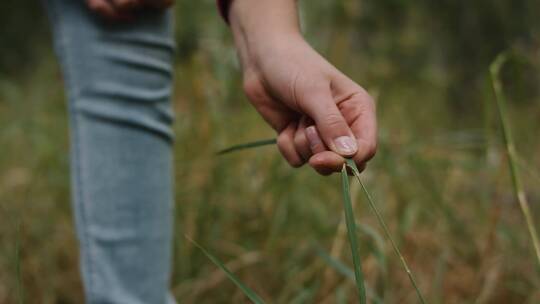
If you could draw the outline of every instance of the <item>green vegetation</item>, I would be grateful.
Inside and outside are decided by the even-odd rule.
[[[257,304],[264,304],[264,301],[251,289],[242,283],[219,259],[214,256],[201,246],[194,241],[188,238],[191,242],[205,254],[213,263],[224,271],[229,279],[254,303]]]
[[[514,193],[524,216],[538,262],[540,265],[540,244],[537,233],[537,229],[532,216],[531,213],[527,197],[521,181],[517,167],[517,153],[510,128],[506,116],[506,103],[502,86],[499,77],[500,71],[502,67],[507,59],[507,54],[503,53],[497,57],[490,67],[491,79],[495,94],[495,98],[499,115],[506,152],[514,189]]]
[[[527,225],[515,196],[489,73],[490,63],[505,49],[513,52],[498,74],[506,100],[506,119],[511,126],[523,191],[529,200],[530,216],[537,224],[540,219],[540,137],[540,91],[539,1],[481,0],[477,1],[311,0],[301,2],[304,27],[309,41],[333,63],[361,84],[377,98],[380,133],[379,152],[361,176],[403,257],[415,274],[416,283],[429,303],[540,303],[540,275]],[[272,146],[216,157],[215,152],[230,145],[275,136],[245,100],[230,35],[215,13],[213,0],[181,0],[177,8],[178,61],[176,67],[175,94],[176,230],[172,291],[184,303],[244,303],[245,296],[184,234],[197,241],[265,301],[275,303],[350,303],[359,302],[343,213],[340,176],[320,177],[308,168],[291,169]],[[67,119],[60,73],[51,50],[43,16],[37,3],[11,0],[1,2],[0,105],[0,303],[17,303],[22,300],[43,303],[80,303],[82,293],[77,264],[77,247],[70,208]],[[378,221],[360,195],[363,189],[354,182],[351,187],[367,299],[373,303],[418,303],[418,298],[390,243],[379,232]]]
[[[359,250],[357,232],[356,221],[350,195],[349,177],[347,171],[347,165],[344,165],[341,171],[342,183],[343,200],[346,224],[353,263],[355,277],[355,281],[357,286],[359,299],[359,303],[363,304],[367,303],[366,293],[364,285],[364,279]]]

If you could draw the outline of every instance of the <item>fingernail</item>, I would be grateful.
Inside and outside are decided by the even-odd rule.
[[[356,141],[356,140],[348,136],[343,136],[335,139],[334,142],[337,152],[344,155],[351,155],[356,153],[358,148]]]
[[[310,146],[312,149],[317,147],[317,146],[322,144],[321,140],[317,133],[316,128],[313,126],[311,126],[306,128],[306,136],[310,144]]]

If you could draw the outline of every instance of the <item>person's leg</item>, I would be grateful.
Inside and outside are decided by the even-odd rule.
[[[125,303],[129,304],[148,303],[173,303],[168,291],[171,264],[172,218],[172,113],[170,105],[173,47],[171,17],[170,12],[152,12],[140,17],[132,23],[122,24],[107,23],[87,10],[83,0],[45,0],[53,27],[55,46],[60,58],[68,91],[72,149],[72,173],[74,208],[80,245],[82,272],[87,303]]]

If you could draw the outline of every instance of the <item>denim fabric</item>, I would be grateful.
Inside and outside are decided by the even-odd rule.
[[[60,59],[68,94],[69,103],[73,196],[73,203],[81,256],[81,266],[87,304],[124,303],[128,304],[149,303],[174,303],[168,291],[171,266],[172,216],[172,136],[171,125],[173,118],[170,102],[172,79],[172,63],[174,43],[172,37],[171,12],[152,12],[139,16],[135,22],[120,24],[106,22],[87,10],[83,0],[45,0],[53,29],[55,48]]]

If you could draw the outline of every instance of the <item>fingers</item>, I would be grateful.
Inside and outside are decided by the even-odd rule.
[[[327,150],[315,126],[310,126],[305,129],[306,138],[308,139],[308,140],[312,154],[317,154],[322,152],[327,151]]]
[[[297,122],[291,122],[278,136],[277,141],[277,145],[279,150],[283,156],[291,166],[297,168],[302,166],[305,162],[297,151],[295,145],[294,140],[294,136],[296,132],[297,126]]]
[[[315,126],[310,126],[305,129],[306,137],[308,140],[313,155],[309,160],[310,166],[322,175],[329,175],[335,172],[340,172],[345,161],[344,158],[332,151],[328,151],[321,139]],[[367,158],[363,157],[353,158],[360,172],[361,172],[365,169]],[[359,145],[359,150],[358,155],[361,155],[363,149],[363,145]]]
[[[128,11],[133,10],[140,7],[142,3],[138,0],[109,0],[115,8],[119,11]]]
[[[312,168],[316,170],[319,174],[324,175],[329,175],[335,172],[340,172],[345,160],[343,157],[339,155],[332,151],[325,151],[314,155],[309,159],[309,163]]]
[[[303,116],[300,120],[294,136],[294,142],[296,150],[302,158],[305,161],[309,160],[313,153],[310,147],[310,143],[306,135],[306,128],[308,123],[307,120],[308,120],[306,116]]]
[[[132,19],[131,12],[132,6],[136,4],[138,0],[91,0],[87,0],[87,5],[89,9],[106,18],[106,19],[118,21],[128,21]]]
[[[320,174],[326,176],[341,171],[344,163],[345,163],[345,159],[341,156],[332,151],[324,151],[324,152],[316,154],[311,157],[309,161],[309,165]],[[364,171],[366,166],[366,162],[357,164],[357,167],[360,172]]]
[[[328,151],[321,138],[315,126],[310,126],[305,129],[306,136],[308,139],[313,156],[309,160],[309,165],[320,174],[326,176],[331,174],[335,172],[339,172],[341,169],[345,160],[342,156],[332,151]]]
[[[106,0],[87,0],[87,5],[89,9],[105,17],[110,19],[114,19],[118,17],[118,14],[112,4]]]
[[[129,21],[133,19],[133,13],[144,7],[161,10],[168,8],[174,3],[174,0],[86,0],[89,9],[110,20],[123,21]]]
[[[346,157],[355,155],[358,150],[358,146],[353,134],[346,121],[336,104],[333,97],[329,86],[327,87],[322,86],[316,89],[309,90],[299,102],[301,109],[313,119],[324,143],[333,151],[342,156]]]
[[[310,148],[313,154],[309,161],[310,166],[317,171],[320,175],[329,175],[332,173],[341,171],[345,159],[341,156],[332,151],[328,151],[321,138],[315,126],[310,126],[305,129],[306,136],[309,142]]]
[[[261,80],[255,75],[245,73],[244,75],[243,88],[246,95],[254,107],[271,127],[279,133],[287,127],[292,120],[298,119],[298,114],[283,105],[283,103],[271,97],[267,92]]]

